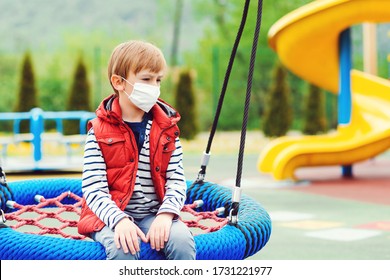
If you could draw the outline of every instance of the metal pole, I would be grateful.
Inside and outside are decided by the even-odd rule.
[[[42,109],[38,108],[34,108],[31,110],[30,129],[31,133],[33,134],[33,138],[32,142],[33,146],[33,152],[34,162],[35,164],[39,162],[42,158],[42,141],[41,136],[43,132],[43,117],[42,113],[43,113]]]
[[[352,107],[351,94],[351,77],[350,73],[352,65],[351,48],[351,34],[350,29],[346,29],[340,34],[339,43],[339,58],[340,62],[339,83],[339,89],[338,112],[338,126],[345,126],[349,124],[351,120],[351,111]],[[342,166],[342,173],[343,177],[352,177],[352,164],[347,166]]]

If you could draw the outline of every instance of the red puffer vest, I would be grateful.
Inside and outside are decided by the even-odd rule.
[[[131,129],[123,122],[118,98],[111,96],[102,101],[96,112],[97,118],[89,122],[89,128],[94,127],[94,132],[106,164],[107,178],[110,195],[120,209],[124,210],[132,195],[134,188],[138,164],[138,148]],[[179,135],[179,130],[177,123],[180,119],[180,115],[173,108],[163,101],[159,99],[156,105],[152,108],[153,122],[149,137],[150,147],[150,162],[151,174],[156,193],[160,201],[163,200],[165,193],[166,173],[172,152],[175,150],[175,140]],[[85,198],[83,198],[82,205],[82,210],[78,226],[78,232],[86,236],[95,231],[100,231],[105,225],[90,209],[86,204]]]

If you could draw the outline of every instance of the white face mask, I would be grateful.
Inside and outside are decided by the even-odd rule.
[[[126,82],[133,86],[133,90],[131,94],[130,95],[125,91],[124,91],[132,103],[145,112],[148,113],[153,106],[155,105],[160,94],[160,87],[147,84],[143,83],[137,83],[137,82],[133,84],[128,81],[124,78],[122,77]]]

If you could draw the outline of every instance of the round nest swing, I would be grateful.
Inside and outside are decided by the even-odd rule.
[[[215,259],[219,260],[226,259],[244,259],[256,253],[263,248],[269,239],[271,231],[271,224],[269,216],[262,206],[247,196],[241,198],[238,223],[234,225],[227,224],[217,231],[195,235],[195,239],[197,251],[197,259]],[[19,260],[46,260],[50,259],[61,260],[101,260],[106,258],[105,250],[100,243],[89,240],[80,240],[69,238],[60,238],[52,236],[34,234],[21,232],[2,224],[0,231],[0,259]],[[0,206],[3,210],[5,198],[11,198],[19,204],[30,205],[36,205],[34,198],[38,195],[46,197],[56,197],[61,194],[66,194],[61,203],[69,203],[64,207],[72,207],[76,201],[70,194],[81,195],[81,179],[58,178],[56,179],[38,179],[12,182],[8,183],[8,187],[1,185],[2,198]],[[190,204],[200,199],[205,203],[196,211],[212,211],[218,208],[226,206],[231,201],[232,193],[229,188],[209,183],[194,184],[188,180],[187,200],[185,204]],[[150,248],[149,244],[141,243],[141,259],[164,259],[164,255]],[[6,207],[13,212],[4,215],[5,219],[15,211]],[[10,202],[5,202],[6,205],[11,206]]]

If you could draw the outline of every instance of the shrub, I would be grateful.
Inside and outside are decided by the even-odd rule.
[[[19,88],[18,96],[16,106],[14,110],[16,112],[28,112],[33,108],[38,106],[37,97],[37,91],[35,83],[35,77],[31,55],[28,50],[24,55],[22,65],[22,69],[20,81]],[[20,132],[25,133],[30,132],[29,121],[25,120],[20,122]]]
[[[81,56],[78,60],[75,70],[72,84],[66,109],[69,111],[75,111],[80,110],[91,111],[90,100],[90,85],[88,81],[87,74],[87,68]],[[79,134],[79,121],[73,120],[64,121],[64,134]]]
[[[193,81],[192,76],[190,70],[183,70],[180,72],[178,84],[175,93],[175,106],[179,111],[182,117],[179,123],[179,127],[181,132],[181,137],[185,139],[193,139],[197,134],[199,130],[198,123],[198,119],[196,113],[196,101],[193,86]]]
[[[289,86],[287,82],[287,70],[278,62],[274,68],[272,84],[270,90],[268,94],[269,98],[266,104],[264,120],[263,127],[263,131],[266,136],[271,137],[277,137],[285,135],[289,129],[292,122],[292,118],[291,107],[289,98],[290,90]]]
[[[326,131],[326,122],[324,108],[324,94],[321,89],[313,85],[309,85],[309,94],[306,101],[305,112],[305,116],[303,132],[305,134],[314,135]]]

